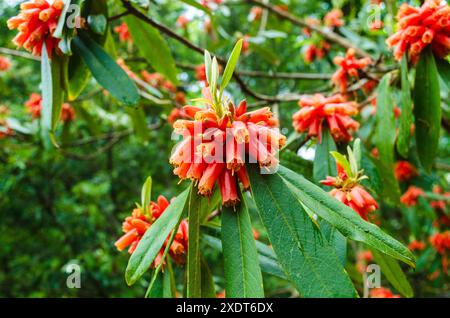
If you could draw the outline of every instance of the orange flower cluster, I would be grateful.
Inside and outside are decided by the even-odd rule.
[[[343,14],[341,10],[339,9],[333,9],[325,15],[324,20],[325,25],[329,27],[340,27],[344,25]]]
[[[437,201],[431,201],[430,203],[433,208],[439,210],[445,210],[446,204],[447,203],[443,200],[439,200]],[[443,193],[442,188],[439,186],[434,186],[433,188],[433,192],[437,194],[442,195],[446,197],[450,197],[450,192],[447,192]]]
[[[415,206],[417,203],[418,198],[423,195],[424,195],[424,191],[420,188],[414,186],[410,186],[405,193],[401,196],[400,200],[404,205],[409,206]]]
[[[168,117],[168,121],[170,125],[173,125],[177,120],[182,119],[190,119],[190,118],[186,113],[183,108],[174,108],[171,112]]]
[[[317,59],[321,60],[326,54],[329,49],[330,49],[330,45],[325,41],[321,41],[319,45],[315,46],[317,45],[312,44],[308,45],[304,53],[304,61],[307,63],[311,63],[316,59]]]
[[[257,6],[253,6],[250,11],[248,18],[249,21],[256,21],[260,20],[263,12],[263,10],[261,7]]]
[[[421,241],[413,240],[413,242],[412,240],[408,246],[408,248],[412,251],[421,251],[425,249],[425,243]]]
[[[182,29],[186,29],[190,21],[186,16],[180,15],[182,16],[179,16],[176,22],[176,25],[180,28]]]
[[[400,298],[400,295],[393,294],[391,290],[387,288],[382,287],[380,288],[372,289],[370,292],[370,297],[373,298]]]
[[[413,7],[405,3],[402,4],[397,15],[399,30],[386,40],[389,47],[395,47],[394,52],[394,58],[400,61],[405,52],[409,52],[410,57],[413,62],[417,61],[423,49],[430,45],[435,54],[442,58],[450,54],[450,7],[447,3],[440,0],[426,0],[420,8]]]
[[[341,95],[335,95],[327,98],[320,94],[309,97],[302,97],[299,102],[300,110],[293,115],[293,127],[299,132],[303,132],[308,131],[309,136],[318,137],[320,142],[322,138],[322,131],[325,120],[335,140],[347,142],[351,140],[350,130],[356,131],[359,127],[359,123],[349,117],[358,114],[357,104],[354,102],[347,102],[345,98]]]
[[[8,58],[1,56],[0,57],[0,71],[6,71],[10,68],[11,64]]]
[[[162,214],[170,204],[168,200],[163,196],[159,196],[156,202],[151,202],[149,209],[150,210],[149,215],[145,215],[142,210],[139,208],[134,209],[131,216],[127,217],[123,223],[122,228],[125,234],[115,242],[115,245],[120,252],[129,246],[128,251],[131,255],[135,250],[139,242],[145,233]],[[185,257],[188,246],[188,224],[186,220],[183,220],[180,225],[169,250],[169,254],[177,264],[183,264],[185,261]],[[153,268],[157,267],[161,262],[167,244],[171,235],[169,235],[166,240],[166,241],[151,266]]]
[[[32,93],[29,99],[25,102],[25,106],[27,110],[32,116],[33,119],[37,119],[41,117],[42,103],[42,96],[36,93]],[[61,120],[64,122],[69,122],[75,120],[75,111],[73,107],[68,103],[63,103],[61,111]]]
[[[346,93],[348,86],[348,80],[351,78],[359,78],[359,72],[361,71],[371,64],[372,64],[372,60],[368,57],[360,59],[356,58],[354,49],[349,49],[344,57],[340,56],[335,57],[333,61],[339,67],[332,77],[332,83],[339,88],[342,93]]]
[[[412,178],[418,175],[418,172],[416,168],[412,164],[407,161],[398,161],[395,166],[394,171],[395,176],[398,181],[403,182],[408,181]]]
[[[429,240],[431,244],[437,252],[443,255],[447,252],[446,251],[450,250],[450,231],[448,231],[441,233],[437,233],[432,236],[431,236]]]
[[[369,213],[378,209],[378,205],[374,198],[359,184],[351,181],[341,165],[337,164],[337,168],[338,176],[336,177],[327,176],[326,180],[319,181],[322,184],[327,186],[336,187],[329,193],[334,197],[357,212],[367,222]]]
[[[159,73],[150,73],[144,70],[141,73],[143,80],[152,86],[156,88],[161,88],[173,93],[175,93],[177,89],[175,85],[171,82],[170,81],[165,79],[164,75],[163,75]]]
[[[206,68],[204,64],[202,64],[195,67],[195,69],[196,79],[201,82],[205,82],[207,81],[206,72]]]
[[[274,129],[278,123],[268,107],[262,108],[248,113],[246,101],[242,101],[237,108],[232,102],[228,103],[228,108],[221,117],[215,108],[209,105],[204,108],[189,106],[184,106],[184,112],[191,119],[187,120],[179,120],[174,123],[174,128],[176,132],[183,135],[183,141],[176,146],[169,162],[175,166],[174,173],[181,179],[190,179],[197,183],[200,196],[210,196],[217,181],[222,197],[222,201],[225,206],[235,206],[239,201],[237,190],[237,181],[239,180],[245,189],[249,189],[250,185],[245,164],[247,159],[251,162],[258,163],[262,167],[269,170],[278,166],[278,160],[275,156],[278,150],[285,144],[286,138]],[[208,88],[203,88],[204,99],[211,101],[211,96]]]
[[[49,57],[51,57],[53,50],[58,47],[59,39],[53,37],[52,34],[56,29],[64,4],[64,0],[56,0],[51,4],[45,0],[31,0],[21,4],[21,11],[19,15],[8,20],[7,24],[9,29],[18,29],[19,31],[18,35],[12,40],[19,48],[23,47],[34,55],[39,56],[41,55],[43,44],[45,43]]]
[[[122,42],[132,42],[132,38],[127,25],[124,21],[123,23],[118,26],[116,26],[113,31],[119,35],[119,40]]]

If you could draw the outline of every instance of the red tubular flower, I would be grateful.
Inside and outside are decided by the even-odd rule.
[[[395,59],[400,60],[405,52],[409,52],[410,57],[413,62],[416,62],[422,50],[426,47],[430,45],[436,55],[443,58],[450,53],[450,7],[447,3],[440,0],[426,0],[420,8],[413,7],[406,3],[402,4],[397,14],[398,26],[398,31],[391,36],[386,41],[389,47],[394,47],[394,55]]]
[[[373,298],[401,298],[400,295],[393,294],[391,290],[387,288],[382,287],[380,288],[376,288],[371,290],[370,293],[370,297]]]
[[[41,95],[36,93],[32,93],[29,99],[25,104],[26,107],[28,112],[32,115],[33,119],[35,119],[40,118],[41,114],[42,104],[42,99]]]
[[[304,53],[304,61],[307,63],[311,63],[315,60],[316,56],[316,53],[317,49],[315,45],[314,44],[310,44],[312,45],[307,46]]]
[[[45,42],[49,57],[51,57],[53,50],[58,47],[59,39],[53,37],[52,35],[56,28],[64,5],[64,0],[56,0],[51,4],[45,0],[31,0],[21,4],[20,8],[21,8],[19,15],[8,20],[7,24],[9,29],[18,29],[19,31],[18,35],[12,40],[19,48],[23,47],[34,55],[39,56],[41,55],[43,45]]]
[[[73,107],[68,103],[64,103],[62,106],[61,113],[61,120],[64,122],[70,122],[74,120],[75,118],[75,111]]]
[[[335,95],[327,98],[320,94],[317,94],[311,97],[307,96],[302,97],[299,102],[301,109],[293,115],[293,127],[299,132],[303,132],[308,131],[309,136],[318,137],[320,141],[322,137],[322,127],[325,121],[333,136],[336,141],[349,142],[352,138],[349,131],[356,131],[359,127],[359,123],[349,117],[358,114],[357,104],[354,102],[346,102],[345,98],[341,95]]]
[[[119,35],[119,40],[122,42],[132,42],[132,38],[127,25],[124,21],[123,23],[118,26],[116,26],[113,31]]]
[[[433,235],[429,238],[429,240],[434,249],[440,254],[445,255],[446,251],[450,250],[450,231],[448,231],[441,233],[437,233]]]
[[[324,24],[329,27],[340,27],[344,25],[343,16],[343,14],[341,10],[339,9],[333,9],[333,10],[326,14],[324,18]]]
[[[140,208],[134,209],[131,216],[127,217],[123,223],[122,229],[125,234],[115,242],[116,248],[121,251],[128,247],[128,252],[132,255],[143,235],[162,214],[170,204],[168,200],[163,196],[159,196],[157,202],[150,202],[150,214],[146,216]],[[186,220],[183,220],[180,224],[169,250],[169,254],[176,264],[183,264],[185,261],[185,257],[188,246],[188,224]],[[168,243],[171,233],[167,238],[158,255],[150,267],[154,268],[157,267],[161,262],[164,251]]]
[[[446,201],[442,200],[437,200],[439,201],[431,201],[430,203],[433,208],[437,210],[440,210],[444,211],[446,206]],[[434,193],[445,196],[446,197],[450,197],[450,192],[445,192],[444,194],[441,188],[441,187],[436,185],[436,186],[433,187],[433,193]],[[446,220],[445,217],[446,217],[444,214],[443,218],[444,222]],[[448,216],[447,219],[449,218]]]
[[[248,20],[252,22],[260,20],[263,12],[263,10],[261,7],[257,6],[253,6],[250,11],[248,18]]]
[[[206,72],[206,68],[204,64],[203,64],[195,67],[196,78],[198,81],[205,82],[207,81]]]
[[[400,199],[401,203],[402,203],[407,206],[415,206],[417,203],[417,199],[424,194],[424,191],[420,188],[414,186],[410,186],[406,192],[402,195]]]
[[[340,56],[335,57],[333,61],[339,67],[332,77],[332,82],[335,86],[339,87],[341,92],[344,93],[347,91],[348,85],[348,80],[351,78],[359,78],[359,71],[364,69],[372,63],[372,59],[368,58],[357,59],[355,56],[355,49],[349,49],[344,57]]]
[[[197,184],[199,195],[210,196],[217,182],[222,196],[222,201],[225,206],[235,206],[239,201],[237,190],[239,180],[246,190],[250,186],[245,163],[247,159],[269,170],[277,166],[278,162],[275,154],[285,143],[286,138],[275,129],[277,121],[272,118],[272,113],[268,107],[247,113],[246,101],[242,101],[237,108],[230,102],[227,109],[221,117],[211,105],[204,108],[189,106],[183,108],[185,114],[191,119],[185,120],[179,120],[174,123],[174,128],[176,132],[183,135],[183,141],[176,146],[169,161],[175,167],[174,172],[181,179],[191,179]],[[210,100],[209,88],[205,88],[203,92],[206,99]]]
[[[330,193],[335,198],[351,208],[359,214],[367,222],[369,213],[378,209],[378,205],[374,198],[357,182],[349,178],[343,168],[338,163],[337,165],[338,176],[336,177],[327,176],[327,179],[319,182],[324,185],[335,187]]]
[[[11,64],[8,58],[1,56],[0,57],[0,71],[6,71],[10,68]]]
[[[418,175],[418,172],[416,168],[411,164],[407,161],[398,161],[395,166],[394,174],[397,179],[398,180],[402,182],[407,181],[408,181],[412,178]]]
[[[176,24],[179,28],[184,29],[186,29],[190,21],[189,20],[186,16],[180,15],[182,16],[179,16],[176,22]]]
[[[412,251],[421,251],[425,249],[425,243],[421,241],[413,240],[413,242],[412,240],[408,246],[408,248]]]

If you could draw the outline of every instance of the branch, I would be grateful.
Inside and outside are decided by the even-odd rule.
[[[260,0],[246,0],[248,3],[260,6],[267,9],[275,14],[281,18],[285,19],[296,25],[303,27],[306,27],[316,32],[321,35],[328,40],[348,49],[353,48],[358,55],[365,57],[369,57],[373,59],[373,57],[367,52],[358,47],[356,47],[349,41],[343,37],[339,35],[334,32],[322,27],[309,24],[305,21],[287,12],[278,9],[272,5],[266,3]]]
[[[28,53],[1,47],[0,48],[0,53],[7,55],[24,58],[27,59],[36,61],[40,61],[40,58]]]

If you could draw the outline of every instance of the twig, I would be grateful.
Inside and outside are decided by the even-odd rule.
[[[0,47],[0,53],[7,55],[23,58],[36,61],[40,61],[40,58],[28,53],[6,48]]]

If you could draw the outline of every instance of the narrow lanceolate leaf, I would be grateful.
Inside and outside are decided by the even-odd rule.
[[[235,210],[232,208],[224,208],[222,215],[222,240],[224,263],[226,296],[229,298],[260,298],[264,297],[264,293],[261,270],[258,261],[258,254],[253,236],[251,222],[246,203],[243,197],[240,204]]]
[[[396,136],[396,131],[394,115],[394,104],[390,88],[390,79],[389,75],[385,75],[381,81],[377,90],[377,109],[376,118],[377,122],[375,136],[376,145],[379,153],[379,169],[384,186],[383,189],[383,194],[386,199],[386,201],[392,204],[397,204],[400,196],[400,191],[398,183],[394,175],[394,147]]]
[[[268,175],[260,175],[258,167],[253,166],[249,171],[252,193],[261,218],[267,230],[269,238],[280,263],[289,279],[296,286],[302,297],[357,297],[356,291],[333,249],[322,235],[302,206],[297,197],[293,195],[288,186],[278,174]]]
[[[427,171],[431,170],[435,158],[438,150],[441,118],[441,104],[439,78],[434,56],[429,47],[422,52],[416,68],[416,74],[414,92],[414,100],[415,132],[418,156],[422,165]]]
[[[230,56],[223,74],[222,81],[220,86],[220,90],[222,93],[224,89],[225,89],[232,77],[239,58],[241,52],[243,41],[241,38],[236,44]]]
[[[415,263],[414,257],[408,248],[387,234],[382,231],[375,225],[365,221],[353,210],[329,195],[329,194],[303,177],[284,167],[280,166],[278,173],[288,182],[292,184],[296,189],[295,194],[303,204],[313,211],[319,216],[327,221],[348,238],[362,242],[384,253],[402,261],[414,267]]]
[[[163,75],[174,84],[178,84],[177,71],[172,54],[168,45],[157,29],[143,22],[137,18],[129,14],[125,19],[133,39],[141,54],[154,69]]]
[[[336,164],[334,159],[331,154],[332,151],[336,151],[336,146],[334,141],[328,129],[324,129],[322,137],[321,143],[317,142],[313,169],[314,181],[317,183],[321,181],[321,180],[325,180],[327,176],[336,176]]]
[[[141,202],[142,208],[146,211],[148,211],[148,209],[151,199],[152,182],[152,178],[150,175],[146,180],[142,188],[141,193]]]
[[[171,232],[180,219],[187,202],[190,191],[189,187],[179,195],[175,199],[164,212],[146,232],[139,243],[135,251],[131,256],[126,271],[125,276],[127,284],[130,285],[134,284],[148,269],[160,251],[164,243]]]
[[[205,259],[201,258],[201,297],[204,298],[216,298],[215,286],[214,283],[212,274],[210,269]]]
[[[405,297],[413,297],[413,290],[400,266],[396,260],[373,249],[371,249],[374,258],[374,262],[380,266],[381,272],[397,291],[401,293]]]
[[[107,90],[118,100],[126,105],[135,105],[139,100],[139,94],[136,86],[121,67],[104,51],[102,47],[92,40],[87,33],[81,32],[78,36],[73,39],[74,48],[74,52],[80,55],[91,71],[97,82]]]
[[[52,61],[49,60],[44,44],[42,56],[41,70],[42,82],[43,109],[42,114],[42,120],[43,128],[47,131],[54,132],[57,126],[60,116],[63,99],[63,87],[64,79],[63,77],[66,57],[54,54]]]
[[[346,265],[347,251],[347,242],[346,237],[341,234],[338,230],[329,223],[321,219],[320,225],[320,229],[323,235],[327,240],[331,246],[335,249],[335,252],[339,259],[342,265],[344,266]]]
[[[196,190],[192,184],[189,202],[189,209],[188,213],[189,217],[188,242],[187,271],[187,298],[201,298],[202,294],[201,293],[201,270],[200,247],[200,229],[202,210],[204,204],[208,204],[197,194]]]
[[[408,156],[411,133],[411,125],[413,124],[412,103],[410,84],[408,76],[409,72],[407,62],[407,57],[405,53],[401,62],[401,93],[402,99],[401,108],[400,123],[397,144],[397,149],[399,153],[402,157],[407,158]]]

